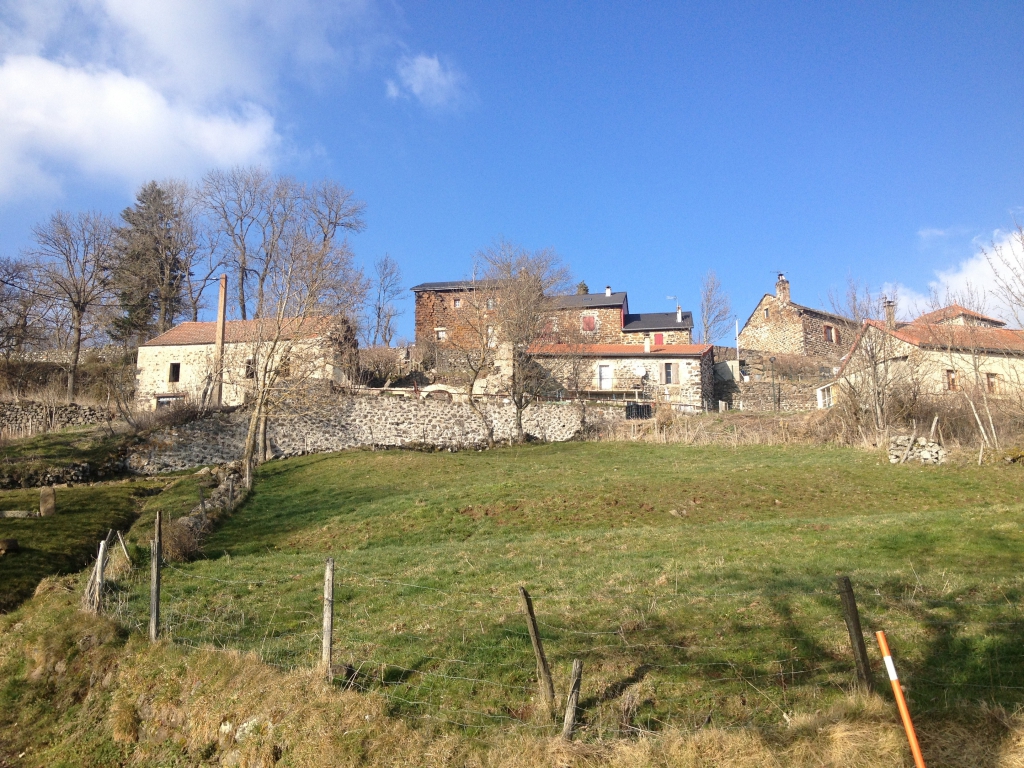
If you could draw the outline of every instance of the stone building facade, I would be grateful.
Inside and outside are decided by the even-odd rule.
[[[820,358],[838,363],[851,347],[857,327],[850,319],[820,310],[793,303],[790,296],[790,282],[779,273],[775,295],[765,294],[759,302],[739,333],[739,345],[742,352],[747,353],[799,355]]]
[[[138,351],[136,386],[136,400],[141,406],[152,409],[184,399],[208,404],[216,378],[216,322],[185,322],[141,345]],[[348,384],[355,353],[355,339],[347,322],[336,323],[333,318],[317,318],[306,322],[311,325],[304,330],[287,325],[281,328],[274,354],[280,367],[282,379],[306,378],[332,381],[338,385]],[[278,337],[278,331],[256,321],[226,321],[223,348],[221,405],[230,407],[244,404],[253,385],[254,361],[270,346],[267,339]]]

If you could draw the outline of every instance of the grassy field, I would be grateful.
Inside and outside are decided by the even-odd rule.
[[[98,541],[111,529],[128,531],[138,514],[138,499],[150,489],[162,487],[162,481],[144,481],[135,483],[57,488],[56,493],[58,515],[46,518],[0,519],[0,538],[13,538],[19,540],[20,552],[0,558],[0,613],[11,610],[31,595],[39,582],[47,576],[78,571],[95,558]],[[39,505],[39,488],[0,492],[0,510],[36,510]]]
[[[881,700],[866,704],[850,697],[855,674],[834,581],[838,573],[853,579],[866,631],[886,628],[931,765],[1005,765],[1024,698],[1020,563],[1024,540],[1020,466],[889,466],[878,455],[854,450],[799,447],[698,448],[622,443],[571,443],[453,454],[357,451],[270,463],[260,471],[253,494],[206,542],[204,560],[165,568],[162,611],[169,644],[132,651],[148,662],[121,662],[124,696],[113,712],[136,711],[137,702],[151,696],[152,707],[193,706],[185,679],[224,688],[203,694],[204,735],[181,737],[189,744],[214,739],[221,719],[240,720],[238,697],[251,696],[257,709],[270,685],[281,717],[317,722],[302,697],[323,698],[307,674],[318,657],[323,560],[335,558],[335,687],[350,685],[364,708],[379,701],[382,716],[411,730],[397,751],[448,744],[467,764],[471,755],[529,746],[559,730],[539,707],[533,657],[516,590],[524,584],[533,595],[558,696],[565,696],[572,659],[583,660],[581,745],[631,744],[643,732],[675,740],[691,734],[768,734],[763,761],[718,758],[679,765],[903,765],[834,746],[835,760],[786,752],[788,740],[840,728],[856,744],[853,726],[812,719],[839,711],[877,721],[894,754],[904,754],[876,647],[869,646]],[[356,764],[387,745],[387,728],[325,726],[337,764]],[[144,573],[117,582],[116,622],[136,632],[143,628],[148,602]],[[145,541],[156,505],[176,515],[194,503],[195,479],[187,477],[148,502],[132,537]],[[240,668],[245,653],[284,670],[274,682]],[[520,764],[572,760],[534,754]],[[283,763],[303,764],[295,741]],[[596,760],[598,753],[579,752],[573,759]]]
[[[177,567],[165,577],[168,628],[183,643],[258,651],[266,661],[288,667],[312,666],[318,653],[319,597],[324,557],[337,559],[336,657],[358,671],[356,685],[388,691],[392,712],[470,730],[520,722],[537,726],[533,661],[515,590],[522,583],[533,593],[557,687],[564,693],[571,659],[584,660],[584,719],[592,736],[705,722],[733,725],[778,722],[791,712],[818,709],[849,690],[854,670],[834,584],[837,573],[852,576],[867,629],[888,629],[917,713],[940,716],[981,701],[1013,708],[1024,702],[1020,559],[1024,537],[1019,467],[892,467],[870,454],[845,449],[695,449],[624,444],[565,444],[479,453],[354,452],[274,463],[263,470],[251,501],[207,541],[207,560]]]

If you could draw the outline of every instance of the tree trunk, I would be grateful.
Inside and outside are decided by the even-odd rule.
[[[525,438],[522,420],[522,415],[525,408],[519,401],[514,401],[516,420],[517,443],[523,443]]]
[[[76,387],[76,380],[81,348],[82,332],[82,314],[76,310],[72,314],[72,344],[71,359],[68,374],[67,399],[67,403],[71,404],[74,399]]]
[[[494,429],[493,425],[475,399],[471,394],[468,403],[472,410],[477,414],[484,426],[488,448],[494,448]]]

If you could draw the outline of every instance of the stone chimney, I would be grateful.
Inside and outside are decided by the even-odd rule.
[[[644,353],[651,353],[651,340],[649,335],[645,335],[644,340]]]
[[[790,303],[790,284],[783,273],[779,273],[776,285],[776,296],[781,302]]]
[[[212,397],[214,407],[222,406],[223,386],[223,363],[225,335],[227,288],[227,275],[223,274],[220,278],[217,321],[216,326],[214,361],[214,375],[215,379]]]
[[[677,305],[676,316],[676,322],[681,324],[682,322],[682,315],[681,306]]]
[[[885,316],[885,322],[886,328],[892,329],[896,329],[896,301],[889,299],[885,299],[883,303]]]
[[[610,286],[606,286],[605,293],[606,297],[610,297],[612,295],[612,291]]]

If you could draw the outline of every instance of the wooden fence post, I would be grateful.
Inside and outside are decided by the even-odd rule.
[[[130,556],[126,547],[126,544],[120,531],[116,531],[116,536],[126,560],[130,568],[132,568],[133,564]]]
[[[95,594],[94,592],[93,612],[99,615],[102,611],[102,603],[104,583],[104,574],[106,562],[107,550],[107,540],[100,541],[98,560],[96,564],[96,579],[94,584]]]
[[[233,481],[233,477],[228,477],[227,482],[228,487],[227,492],[228,497],[227,510],[229,512],[233,511],[234,494]]]
[[[538,679],[541,696],[544,701],[550,716],[555,716],[555,698],[553,684],[549,666],[544,652],[538,628],[531,598],[525,588],[520,585],[519,590],[524,611],[527,617],[528,630],[536,659]]]
[[[329,683],[333,680],[332,656],[333,605],[334,558],[328,558],[326,562],[324,581],[321,665]]]
[[[847,626],[853,652],[859,685],[866,691],[870,693],[873,689],[873,682],[857,606],[849,577],[841,576],[837,580],[845,621]]]
[[[204,492],[201,479],[197,484],[198,490],[199,503],[202,511],[205,515],[206,511],[206,505]]]
[[[573,662],[570,687],[563,724],[562,738],[568,741],[572,739],[572,735],[575,724],[579,697],[580,693],[582,670],[582,661],[576,658]]]
[[[156,517],[154,538],[151,542],[151,578],[149,640],[154,643],[158,640],[159,634],[160,583],[160,563],[162,552],[161,525],[163,515],[158,509]]]

